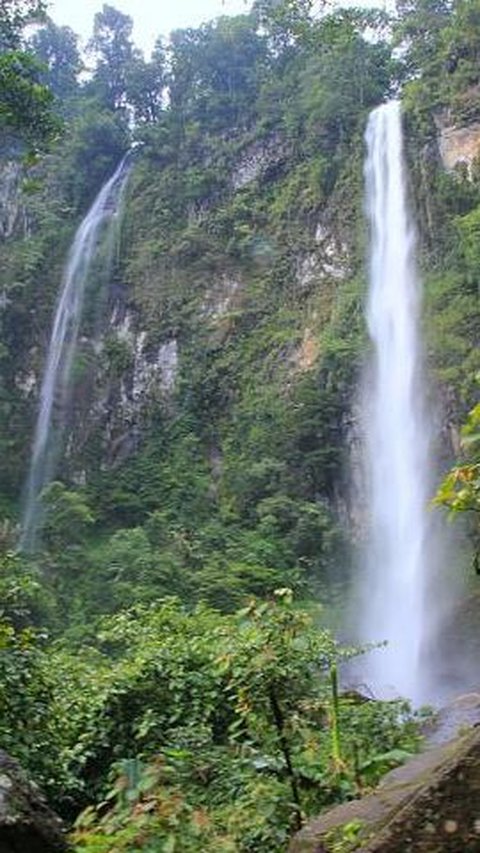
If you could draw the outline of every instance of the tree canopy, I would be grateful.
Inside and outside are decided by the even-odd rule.
[[[0,128],[4,135],[10,133],[17,134],[33,148],[47,144],[59,130],[59,124],[53,112],[53,96],[49,89],[42,84],[40,66],[33,55],[26,49],[24,34],[26,25],[44,19],[45,5],[35,0],[2,0],[0,8]]]

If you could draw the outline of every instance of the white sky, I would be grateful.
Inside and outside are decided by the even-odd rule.
[[[105,0],[108,4],[130,15],[134,21],[134,40],[137,46],[149,53],[159,34],[166,36],[175,28],[197,27],[201,23],[219,16],[247,12],[251,4],[250,0],[195,0]],[[49,13],[57,24],[70,26],[85,42],[90,37],[95,13],[101,11],[104,0],[49,0]]]
[[[252,0],[47,0],[49,13],[57,24],[70,26],[81,38],[84,45],[91,36],[95,12],[101,11],[104,1],[131,16],[134,22],[134,41],[148,56],[159,34],[167,37],[173,29],[191,27],[196,27],[203,22],[211,20],[221,15],[234,15],[248,12],[252,4]],[[391,6],[394,0],[337,0],[338,5],[381,6]]]

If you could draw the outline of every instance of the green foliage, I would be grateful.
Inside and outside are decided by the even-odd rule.
[[[135,53],[127,67],[125,95],[128,103],[133,111],[135,122],[139,124],[148,124],[157,122],[160,118],[162,110],[166,71],[165,66],[165,51],[159,38],[155,46],[150,62],[145,62],[142,56]]]
[[[266,53],[264,39],[258,32],[249,16],[239,16],[235,18],[220,18],[216,23],[203,25],[197,30],[190,29],[174,31],[171,36],[171,69],[170,92],[173,107],[183,125],[185,121],[199,120],[208,124],[210,130],[218,130],[229,126],[231,122],[246,124],[252,115],[262,69],[266,61]]]
[[[465,458],[460,465],[455,465],[444,479],[438,490],[434,500],[436,504],[448,507],[452,514],[468,511],[480,512],[480,404],[477,404],[471,411],[462,430],[462,447]]]
[[[104,338],[103,345],[103,355],[106,361],[106,368],[110,376],[118,378],[128,372],[132,365],[133,357],[131,346],[117,335],[113,334]]]
[[[0,51],[13,50],[19,47],[21,44],[24,27],[33,22],[37,22],[43,17],[45,10],[45,4],[40,0],[0,0]]]
[[[309,58],[300,76],[300,96],[297,103],[300,114],[306,118],[308,135],[316,133],[326,149],[331,151],[337,145],[352,137],[357,124],[359,111],[374,105],[388,92],[391,78],[390,49],[385,43],[367,44],[360,25],[349,15],[333,15],[322,20],[317,33],[320,50]]]
[[[473,285],[472,290],[478,292],[479,286],[480,254],[478,246],[480,233],[480,204],[469,213],[457,219],[459,237],[461,242],[461,249],[464,260],[469,284]]]
[[[83,542],[87,531],[94,521],[94,517],[86,502],[78,492],[68,490],[61,482],[53,481],[46,487],[41,496],[45,517],[42,533],[48,546],[57,552],[71,545],[77,545]]]
[[[352,652],[339,649],[329,634],[314,627],[311,618],[292,606],[290,590],[280,589],[271,603],[256,603],[230,617],[203,606],[189,613],[173,599],[121,613],[101,623],[86,645],[73,646],[64,640],[46,648],[45,639],[28,628],[17,630],[5,621],[1,629],[0,678],[4,688],[0,705],[0,729],[4,745],[48,791],[55,806],[68,816],[88,805],[78,822],[74,838],[79,850],[134,849],[140,838],[153,845],[166,842],[182,850],[202,842],[202,849],[281,850],[298,821],[324,804],[354,793],[363,774],[368,785],[388,766],[402,760],[417,742],[415,723],[406,710],[391,704],[356,704],[335,696],[336,724],[344,743],[341,781],[336,755],[331,749],[332,704],[327,675],[332,662]]]
[[[189,850],[202,843],[202,849],[281,850],[300,819],[326,803],[354,792],[359,776],[352,755],[352,741],[366,764],[378,754],[399,749],[397,761],[416,745],[416,727],[406,711],[393,704],[366,703],[360,706],[336,697],[345,758],[340,786],[335,758],[331,752],[329,666],[344,654],[326,632],[317,630],[308,616],[292,606],[290,590],[280,589],[271,603],[256,603],[230,617],[202,607],[189,614],[174,601],[117,615],[104,623],[98,636],[102,652],[97,660],[87,648],[79,655],[60,649],[52,658],[59,680],[54,700],[55,712],[64,723],[65,753],[80,783],[103,799],[97,809],[89,807],[78,821],[74,838],[79,850],[136,849],[140,838],[154,850],[167,843],[174,849]],[[92,690],[92,664],[97,671]]]
[[[441,64],[440,47],[443,32],[448,26],[451,19],[452,3],[448,0],[400,0],[397,7],[398,19],[396,38],[404,47],[405,52],[404,61],[410,74],[416,73],[420,67],[430,74],[437,71]]]
[[[52,92],[41,83],[41,67],[32,55],[23,48],[23,31],[28,24],[41,20],[44,14],[45,6],[41,0],[1,0],[0,9],[0,129],[4,136],[8,134],[17,136],[27,144],[31,153],[46,147],[59,132],[61,125],[52,112],[53,97]]]
[[[77,94],[78,86],[78,77],[83,66],[78,47],[78,38],[70,28],[57,26],[49,17],[33,35],[30,41],[30,48],[43,67],[40,73],[41,80],[56,97],[57,103],[63,111],[70,100]]]
[[[327,833],[325,840],[331,853],[349,853],[357,848],[362,836],[362,830],[365,824],[359,820],[353,820]]]
[[[42,585],[39,574],[33,571],[23,564],[19,556],[8,551],[0,556],[0,622],[11,627],[16,631],[26,630],[32,623],[38,626],[44,623],[51,615],[51,600],[47,589]]]
[[[93,35],[89,45],[91,51],[96,58],[96,67],[92,85],[93,90],[98,96],[103,107],[112,110],[125,107],[126,77],[130,63],[136,58],[136,52],[131,39],[133,27],[133,22],[130,16],[126,15],[112,6],[104,3],[102,11],[95,13]]]
[[[33,57],[21,50],[0,53],[0,128],[21,135],[32,148],[40,148],[50,141],[60,131],[60,124],[52,112],[53,95],[40,81],[40,67]]]
[[[62,149],[62,162],[58,164],[57,178],[60,182],[68,203],[75,210],[85,212],[87,207],[92,203],[101,186],[114,171],[128,147],[128,134],[122,118],[107,110],[101,110],[94,102],[88,101],[83,106],[82,112],[71,124]]]
[[[406,47],[404,62],[408,74],[415,78],[407,88],[407,95],[411,109],[416,115],[418,121],[432,130],[432,110],[449,107],[452,122],[463,124],[478,118],[478,106],[475,89],[479,79],[478,70],[478,38],[480,30],[480,8],[478,0],[413,0],[407,0],[399,5],[400,12],[397,39]]]
[[[53,678],[49,660],[44,652],[45,636],[31,628],[15,629],[10,622],[0,621],[0,736],[4,749],[19,761],[40,785],[48,792],[62,788],[66,781],[62,766],[58,760],[59,732],[55,718],[52,714]],[[18,611],[14,615],[15,622],[18,617]]]
[[[445,271],[426,277],[427,322],[426,326],[427,338],[432,354],[432,366],[440,380],[455,388],[463,407],[471,405],[475,392],[474,376],[480,367],[478,352],[472,347],[470,341],[476,336],[480,320],[477,295],[466,285],[464,277],[456,272]]]

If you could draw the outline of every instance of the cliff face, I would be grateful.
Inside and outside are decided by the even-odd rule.
[[[215,385],[224,402],[207,401],[208,430],[216,430],[218,421],[228,424],[247,391],[258,395],[252,416],[257,417],[266,391],[278,392],[280,409],[288,411],[294,388],[307,373],[317,375],[326,358],[334,325],[343,322],[342,311],[359,310],[359,290],[352,271],[357,268],[356,237],[348,223],[342,223],[334,202],[310,211],[304,219],[292,206],[288,213],[292,221],[286,228],[274,221],[269,196],[280,194],[292,175],[285,153],[278,155],[278,139],[275,149],[259,144],[247,148],[230,167],[222,199],[202,197],[184,207],[181,225],[170,223],[170,232],[159,236],[156,218],[147,219],[142,211],[144,191],[152,197],[156,186],[161,197],[165,190],[152,162],[140,161],[132,178],[125,214],[121,253],[110,289],[110,304],[104,320],[103,338],[97,354],[96,395],[81,433],[96,432],[101,446],[101,464],[116,465],[142,443],[153,405],[168,419],[180,418],[192,394],[200,398],[205,394],[201,364],[215,376]],[[221,218],[229,218],[227,234],[214,236]],[[355,371],[355,364],[341,364],[346,373]],[[305,193],[315,191],[306,179],[302,188]],[[242,242],[241,251],[228,245],[228,241]],[[282,173],[278,175],[279,155],[282,160]],[[266,208],[260,219],[255,209]]]
[[[159,167],[156,151],[148,148],[137,154],[129,183],[117,247],[95,318],[88,306],[73,375],[74,390],[61,475],[77,487],[86,487],[108,524],[137,524],[173,497],[182,505],[182,514],[200,501],[208,517],[228,510],[254,530],[268,518],[280,537],[287,531],[295,541],[296,556],[285,561],[293,565],[298,556],[321,575],[339,545],[335,516],[348,523],[358,511],[347,503],[347,460],[359,438],[352,413],[365,352],[363,309],[364,241],[361,135],[344,153],[333,186],[325,188],[325,166],[319,154],[300,160],[279,132],[258,138],[210,139],[208,156],[196,145],[189,166],[171,162]],[[63,261],[76,221],[70,212],[64,217],[61,241],[56,240],[64,203],[59,196],[51,210],[46,199],[55,176],[54,162],[41,194],[19,195],[19,174],[7,163],[3,206],[4,254],[10,262],[4,275],[3,317],[10,347],[3,380],[8,383],[13,415],[22,419],[21,444],[12,476],[12,494],[18,493],[25,471],[42,369]],[[298,538],[308,516],[313,525],[312,542],[301,546]],[[142,478],[142,500],[136,499],[138,475]],[[125,514],[122,501],[135,508]],[[294,505],[294,519],[285,520]],[[23,282],[14,280],[19,269]]]
[[[322,154],[300,158],[282,132],[249,133],[195,140],[195,144],[162,166],[152,145],[137,153],[129,182],[117,246],[96,314],[87,303],[72,378],[73,394],[59,473],[68,488],[85,492],[102,525],[125,528],[144,524],[152,512],[166,512],[171,523],[197,530],[225,519],[254,540],[245,548],[235,544],[236,559],[290,572],[299,560],[312,578],[321,578],[339,549],[340,538],[335,518],[345,470],[344,422],[362,357],[362,150],[360,141],[342,150],[334,182]],[[36,192],[22,195],[11,185],[5,207],[5,222],[29,220],[28,230],[10,228],[3,241],[3,318],[6,348],[3,377],[10,401],[3,418],[3,441],[10,446],[11,476],[4,482],[5,500],[18,500],[28,461],[43,365],[66,251],[79,218],[59,190],[58,163],[53,157]],[[17,419],[20,427],[12,437],[11,423]],[[206,549],[226,550],[212,542]]]
[[[67,491],[78,492],[95,511],[98,531],[142,529],[150,547],[167,548],[172,565],[191,568],[214,558],[215,572],[242,561],[282,573],[296,572],[313,584],[321,584],[345,559],[339,527],[346,531],[359,512],[348,504],[348,462],[359,441],[356,411],[357,389],[367,349],[363,315],[366,237],[363,210],[363,134],[369,110],[387,95],[390,83],[389,49],[365,41],[358,24],[343,20],[339,28],[346,38],[334,40],[328,25],[279,60],[278,45],[269,61],[278,63],[277,79],[261,64],[248,103],[244,81],[225,98],[220,79],[196,58],[208,99],[198,81],[183,95],[173,88],[171,106],[140,131],[122,218],[107,282],[92,271],[72,380],[72,397],[59,473]],[[0,212],[0,307],[2,323],[0,445],[6,462],[2,488],[3,511],[15,515],[27,468],[43,366],[64,262],[75,230],[102,181],[113,172],[119,158],[119,142],[110,117],[88,115],[72,127],[66,141],[24,180],[5,157]],[[449,435],[471,402],[478,356],[473,346],[480,328],[476,298],[478,192],[475,164],[477,117],[453,126],[450,112],[429,106],[419,119],[409,100],[407,129],[413,196],[418,212],[421,263],[425,286],[425,326],[432,395],[439,410],[439,435],[447,419]],[[164,529],[156,545],[145,527],[160,512]],[[468,169],[455,168],[466,157]]]

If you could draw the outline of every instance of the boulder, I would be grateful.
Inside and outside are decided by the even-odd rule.
[[[404,765],[388,774],[376,790],[362,799],[344,804],[330,810],[311,822],[291,840],[289,853],[382,853],[480,853],[480,729],[477,722],[480,705],[479,695],[470,695],[457,701],[439,715],[438,725],[431,734],[427,748]],[[454,737],[457,727],[466,725],[471,727]]]
[[[37,787],[27,779],[17,762],[0,749],[0,853],[63,853],[67,848],[61,820],[48,806],[45,799]]]

